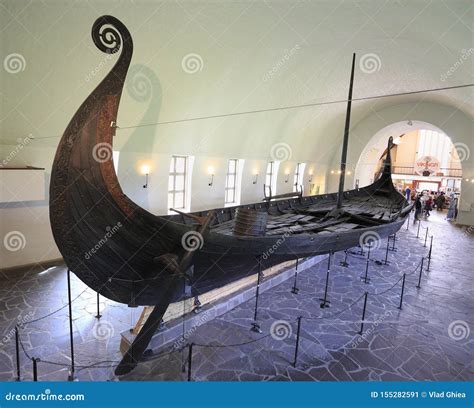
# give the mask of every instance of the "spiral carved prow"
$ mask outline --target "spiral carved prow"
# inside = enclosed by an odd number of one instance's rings
[[[116,18],[108,15],[105,15],[98,18],[94,23],[92,27],[91,33],[94,44],[104,53],[111,54],[118,52],[122,46],[122,44],[132,47],[132,39],[130,33],[124,24]]]

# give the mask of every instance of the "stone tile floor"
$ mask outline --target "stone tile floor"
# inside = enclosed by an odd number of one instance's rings
[[[370,283],[366,284],[359,278],[365,272],[366,258],[350,253],[348,269],[338,265],[345,255],[339,252],[333,257],[328,292],[331,307],[321,310],[319,298],[323,297],[327,265],[325,261],[300,273],[298,279],[299,294],[291,294],[292,278],[262,294],[259,301],[258,318],[263,334],[249,331],[253,316],[254,301],[247,302],[220,317],[195,328],[186,328],[187,343],[203,344],[193,346],[192,375],[193,381],[251,381],[255,380],[288,381],[395,381],[399,380],[470,381],[474,380],[473,341],[470,331],[474,324],[474,280],[471,254],[474,250],[474,235],[445,221],[442,214],[433,212],[429,220],[422,223],[420,238],[416,237],[417,228],[411,224],[408,231],[403,227],[397,235],[397,252],[389,252],[389,266],[369,262]],[[168,347],[145,360],[130,374],[116,379],[112,370],[121,357],[118,351],[121,332],[133,326],[141,311],[101,298],[100,303],[103,318],[96,320],[96,294],[90,289],[82,293],[86,287],[73,276],[73,304],[76,376],[80,380],[161,380],[180,381],[188,379],[182,367],[187,365],[188,347],[181,351]],[[14,325],[46,315],[67,303],[66,278],[64,265],[40,274],[29,275],[20,280],[0,281],[0,381],[15,380],[15,358]],[[22,341],[28,356],[41,358],[38,368],[40,380],[66,380],[70,363],[67,307],[47,318],[25,325],[21,330]],[[425,226],[434,237],[434,243],[430,271],[422,274],[421,288],[417,290],[419,271],[412,272],[429,250],[423,247]],[[32,380],[32,362],[21,352],[22,380]],[[298,315],[302,317],[297,367],[292,367]],[[359,335],[363,303],[363,293],[369,291],[363,335]],[[401,287],[400,277],[407,272],[403,309],[398,309]],[[372,260],[384,259],[386,240],[371,255]],[[228,348],[223,345],[248,343]],[[84,367],[96,363],[94,367]]]

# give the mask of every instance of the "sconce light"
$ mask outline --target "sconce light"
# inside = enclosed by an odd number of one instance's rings
[[[338,169],[337,174],[341,174],[341,170],[339,170]]]
[[[334,170],[331,170],[330,173],[333,174],[334,174]]]
[[[286,170],[285,173],[285,182],[286,184],[289,180],[289,174],[290,174],[289,170]]]
[[[141,166],[141,172],[144,176],[145,174],[145,185],[144,183],[143,188],[147,188],[148,184],[148,177],[150,170],[150,166],[145,164]]]
[[[211,177],[210,182],[209,181],[208,185],[211,186],[213,185],[214,173],[215,172],[213,167],[211,166],[209,166],[208,169],[208,173]]]
[[[256,184],[258,179],[258,173],[256,172],[255,171],[254,176],[253,184]]]
[[[346,173],[347,175],[351,175],[351,171],[347,171]]]
[[[308,182],[311,183],[313,178],[313,171],[311,168],[309,171],[309,177]]]

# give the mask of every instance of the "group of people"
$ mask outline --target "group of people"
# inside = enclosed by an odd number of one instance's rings
[[[426,218],[430,217],[430,213],[435,207],[438,211],[442,211],[448,201],[444,192],[432,192],[426,190],[418,194],[415,192],[414,196],[409,198],[414,199],[414,211],[415,209],[414,224],[422,217]],[[458,199],[453,192],[451,193],[449,201],[448,213],[446,217],[447,221],[455,220],[457,216],[457,203]]]

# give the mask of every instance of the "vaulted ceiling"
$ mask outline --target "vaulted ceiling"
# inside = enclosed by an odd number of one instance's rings
[[[11,74],[5,67],[0,74],[2,92],[0,136],[2,144],[14,144],[18,138],[33,134],[35,146],[55,146],[68,122],[80,104],[107,73],[117,57],[106,58],[92,43],[89,31],[96,18],[105,13],[120,18],[132,34],[135,49],[117,123],[121,127],[324,101],[346,99],[352,53],[357,52],[354,98],[473,83],[473,50],[472,46],[473,6],[471,0],[359,1],[328,0],[324,1],[129,1],[42,1],[4,0],[0,4],[2,59],[12,54],[21,54],[23,69]],[[272,145],[282,142],[291,146],[293,160],[328,161],[340,147],[346,107],[344,103],[329,105],[119,130],[115,139],[118,148],[141,152],[148,151],[230,157],[269,157]],[[472,116],[474,111],[472,87],[441,92],[356,102],[353,106],[353,125],[372,113],[402,102],[428,101],[450,106]]]

